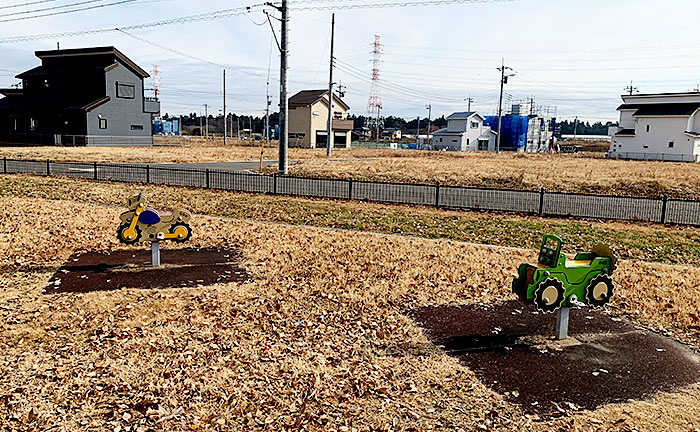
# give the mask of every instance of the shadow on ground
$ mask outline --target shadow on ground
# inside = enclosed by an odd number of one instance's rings
[[[459,307],[434,307],[411,310],[410,315],[426,332],[431,341],[471,369],[484,384],[505,397],[508,401],[519,404],[526,413],[557,416],[583,408],[592,410],[604,404],[649,398],[659,391],[669,392],[700,381],[700,362],[695,354],[680,343],[636,327],[630,322],[611,317],[602,310],[571,309],[569,333],[573,337],[561,342],[554,341],[554,315],[538,313],[533,307],[525,306],[517,300],[492,304],[476,304]]]
[[[139,288],[143,289],[203,286],[213,285],[217,283],[244,282],[249,280],[250,276],[244,268],[240,267],[241,253],[234,249],[207,248],[203,249],[184,248],[186,249],[161,249],[161,267],[151,267],[151,250],[122,250],[111,252],[86,252],[73,254],[62,267],[53,275],[44,291],[45,294],[72,292],[84,293],[94,291],[105,291],[126,288]]]

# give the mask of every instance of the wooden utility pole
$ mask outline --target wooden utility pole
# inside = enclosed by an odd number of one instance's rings
[[[204,104],[205,112],[205,138],[208,139],[208,104]]]
[[[333,146],[333,131],[332,127],[333,111],[333,78],[334,56],[334,39],[335,17],[334,12],[332,15],[331,37],[330,54],[330,66],[329,81],[328,104],[327,138],[326,149],[326,154],[329,158],[331,155],[331,150]]]
[[[226,100],[226,71],[224,68],[223,73],[223,114],[224,126],[223,141],[223,145],[226,146],[227,140],[227,123]]]

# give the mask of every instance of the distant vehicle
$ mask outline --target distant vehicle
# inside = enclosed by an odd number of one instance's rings
[[[583,148],[582,146],[574,145],[561,145],[560,148],[560,152],[563,153],[568,154],[575,153],[579,153]]]

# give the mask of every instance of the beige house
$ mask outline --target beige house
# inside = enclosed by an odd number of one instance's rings
[[[289,147],[295,147],[299,146],[307,148],[325,148],[327,135],[328,107],[328,90],[302,90],[289,99]],[[333,98],[333,119],[332,123],[333,133],[333,148],[351,148],[351,134],[354,124],[353,120],[347,120],[347,114],[349,107],[334,93]]]

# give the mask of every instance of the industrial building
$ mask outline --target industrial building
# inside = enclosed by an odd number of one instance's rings
[[[609,132],[612,136],[610,149],[608,155],[613,158],[665,160],[674,161],[691,161],[696,162],[700,160],[700,92],[640,94],[622,96],[623,104],[618,107],[620,115],[619,126],[611,128]]]
[[[144,79],[150,75],[113,46],[89,48],[45,51],[38,51],[34,54],[42,61],[41,65],[15,76],[22,81],[21,85],[0,90],[4,98],[0,99],[0,143],[55,145],[152,145],[152,115],[160,113],[160,104],[157,100],[144,97]]]
[[[302,90],[289,99],[289,138],[290,146],[297,146],[309,148],[320,148],[326,146],[328,115],[328,90]],[[350,107],[335,94],[333,94],[333,116],[332,123],[334,148],[351,148],[351,135],[354,125],[354,121],[346,118]]]

